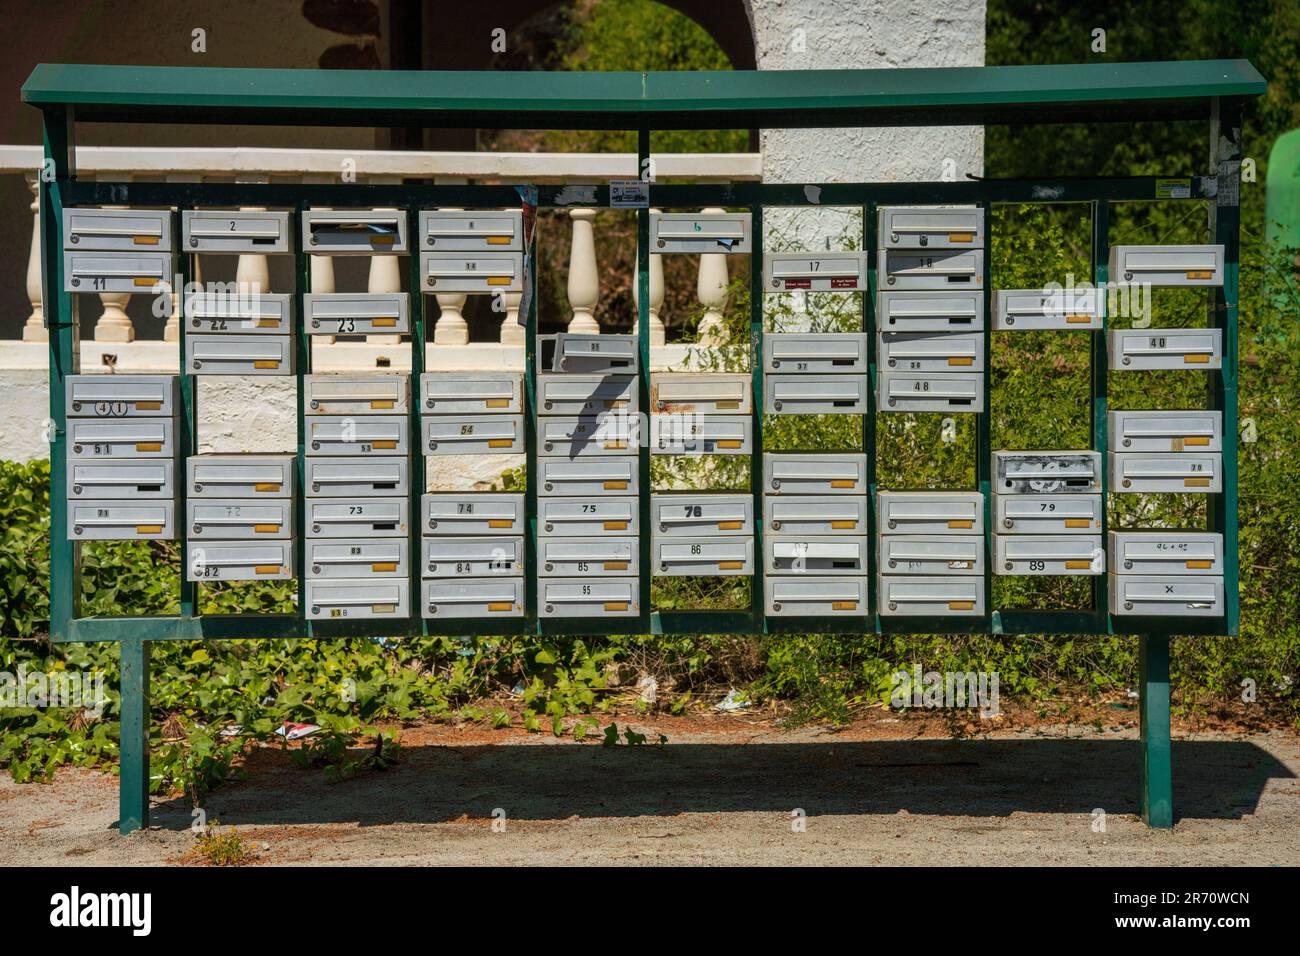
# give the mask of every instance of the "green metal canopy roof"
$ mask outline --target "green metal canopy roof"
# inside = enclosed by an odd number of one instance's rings
[[[1247,60],[1219,60],[917,69],[677,72],[488,72],[235,69],[39,64],[22,87],[22,101],[37,107],[73,106],[77,121],[389,126],[638,129],[777,128],[1100,121],[1206,117],[1211,98],[1251,96],[1265,93],[1266,81]]]

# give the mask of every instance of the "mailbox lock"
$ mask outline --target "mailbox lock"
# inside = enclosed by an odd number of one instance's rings
[[[83,533],[83,527],[80,525],[74,525],[74,533],[79,535]]]
[[[665,407],[665,402],[661,399],[656,401],[656,407],[661,410]]]
[[[779,288],[780,284],[780,279],[776,278],[772,278],[772,286],[775,288]]]
[[[1122,483],[1125,488],[1130,487],[1132,483],[1130,479],[1124,479]]]
[[[437,611],[437,605],[433,603],[430,603],[429,608],[429,613],[434,615]]]
[[[773,478],[771,484],[774,489],[779,489],[781,484],[779,479]]]
[[[198,244],[198,237],[191,237],[190,244],[192,247],[196,247]]]
[[[781,611],[783,605],[779,602],[773,602],[773,611],[777,612]]]
[[[312,605],[311,612],[314,616],[315,615],[320,613],[320,609],[319,605]]]
[[[781,528],[781,521],[772,521],[772,529],[775,531]]]
[[[896,367],[897,363],[896,359],[890,358],[887,363],[890,368]]]
[[[1122,364],[1127,365],[1131,364],[1131,356],[1123,356],[1122,360]]]
[[[436,572],[438,566],[436,562],[430,562],[429,567],[429,572]]]
[[[887,284],[892,285],[896,283],[896,277],[892,275],[887,277]]]
[[[552,563],[546,562],[545,568],[548,572],[553,571],[554,567]]]
[[[314,245],[318,243],[318,238],[315,234],[310,237],[310,244]]]
[[[321,566],[313,564],[312,569],[312,574],[321,574]]]
[[[554,610],[554,606],[548,603],[545,607],[547,613],[552,613]]]
[[[545,482],[545,488],[548,492],[553,490],[553,484],[550,482]]]
[[[667,571],[669,566],[667,562],[661,562],[660,565],[661,570]]]
[[[1124,275],[1126,280],[1131,280],[1133,276],[1133,272],[1125,272]]]
[[[896,405],[897,400],[896,399],[896,398],[891,397],[888,401],[888,403],[891,407]]]
[[[201,493],[203,489],[203,485],[200,483],[195,483],[194,488],[195,493]]]
[[[553,402],[549,400],[545,402],[545,407],[549,412],[553,407]]]
[[[195,524],[192,529],[195,534],[201,534],[203,529],[202,526],[203,525]]]
[[[81,410],[82,406],[81,402],[73,402],[73,409],[78,412]]]
[[[1124,603],[1125,610],[1132,610],[1133,606],[1132,602],[1126,600]]]
[[[888,605],[889,609],[893,611],[897,610],[898,605],[895,601],[890,601]]]
[[[657,246],[661,248],[663,248],[666,244],[664,240],[662,239],[658,239],[657,242]]]
[[[667,526],[666,524],[661,522],[659,525],[659,530],[662,532],[666,532]]]
[[[888,527],[892,530],[896,529],[897,525],[896,521],[891,519],[888,523]]]
[[[1014,324],[1015,320],[1013,316],[1007,316],[1005,320],[1006,325],[1010,326]]]
[[[202,366],[202,362],[199,360],[194,360],[193,365],[194,369],[200,369]]]
[[[70,242],[74,244],[79,244],[79,236],[75,233],[70,236]]]
[[[781,412],[783,405],[782,401],[776,400],[773,404],[774,409]]]
[[[312,491],[318,492],[320,488],[320,484],[317,482],[312,483]]]
[[[1009,561],[1005,563],[1005,570],[1010,571],[1014,569],[1014,563]]]
[[[894,568],[898,565],[897,564],[896,560],[892,559],[888,562],[890,568]]]
[[[312,319],[312,328],[320,328],[320,323],[318,319]]]
[[[428,522],[430,529],[437,528],[438,524],[439,523],[435,520],[432,519]]]
[[[544,443],[545,449],[549,451],[553,449],[553,443],[549,441]]]
[[[321,529],[320,524],[316,523],[312,527],[313,533],[319,533]]]
[[[79,454],[82,450],[82,444],[74,444],[74,451]]]
[[[775,369],[781,367],[781,360],[777,359],[772,359],[772,367]]]
[[[1131,438],[1126,438],[1122,440],[1125,447],[1131,447]]]
[[[545,530],[549,532],[553,530],[553,524],[548,522],[545,526]]]
[[[1013,519],[1007,518],[1004,521],[1004,526],[1008,528],[1013,527],[1014,523]]]
[[[438,445],[438,441],[430,440],[429,445],[430,450],[436,449]]]
[[[82,486],[76,483],[73,487],[74,494],[82,494]]]
[[[319,450],[320,446],[320,442],[313,439],[312,446],[313,450]]]
[[[1130,560],[1126,560],[1124,563],[1124,567],[1127,569],[1131,569],[1133,566],[1133,562]]]
[[[80,285],[80,279],[74,276],[71,280],[71,284],[75,287]]]

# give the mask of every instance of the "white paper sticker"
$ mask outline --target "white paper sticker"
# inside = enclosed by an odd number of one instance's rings
[[[610,200],[609,204],[611,208],[649,208],[649,183],[639,180],[612,180],[610,184]]]

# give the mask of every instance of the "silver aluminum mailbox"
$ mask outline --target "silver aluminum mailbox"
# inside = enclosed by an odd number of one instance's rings
[[[768,372],[829,374],[833,373],[866,374],[868,367],[869,337],[867,333],[765,333],[763,337],[764,368]]]
[[[598,496],[613,493],[627,495],[639,495],[638,459],[634,457],[594,457],[577,459],[557,458],[537,458],[538,477],[538,496]]]
[[[1007,290],[993,291],[993,329],[998,330],[1098,330],[1103,328],[1104,293],[1100,295],[1094,286],[1083,287]]]
[[[439,577],[474,577],[521,576],[524,572],[524,542],[522,537],[493,535],[478,537],[435,536],[423,538],[421,544],[421,576],[426,578]]]
[[[304,377],[304,415],[382,415],[404,416],[409,413],[409,383],[406,373],[359,375],[350,374],[309,374]]]
[[[1118,451],[1133,452],[1222,452],[1222,411],[1196,410],[1192,411],[1110,411],[1109,416],[1110,447]]]
[[[993,498],[995,528],[1000,532],[1020,534],[1097,534],[1101,533],[1102,505],[1100,494],[1065,495],[1052,493],[1046,494],[995,494]]]
[[[612,374],[637,375],[639,366],[637,337],[626,334],[598,334],[558,333],[553,335],[538,336],[537,347],[538,372],[552,371],[568,374]]]
[[[283,580],[293,579],[293,542],[289,540],[272,540],[263,542],[241,541],[188,541],[185,564],[186,580],[194,582],[217,581]]]
[[[985,245],[984,210],[978,207],[945,207],[899,206],[895,207],[881,207],[877,212],[877,231],[879,246],[883,248],[916,249],[964,249],[981,248]]]
[[[868,388],[867,375],[766,374],[764,381],[765,413],[775,415],[825,414],[863,414],[867,409]]]
[[[653,538],[653,565],[652,572],[654,576],[741,576],[754,574],[754,543],[752,537],[727,536],[691,538],[666,536]]]
[[[833,252],[813,253],[791,252],[764,252],[764,291],[769,294],[792,291],[843,292],[862,291],[867,289],[867,257],[861,252]]]
[[[958,333],[910,332],[883,332],[878,337],[878,366],[882,369],[924,373],[943,372],[985,372],[985,334],[981,332]]]
[[[1000,534],[994,533],[994,573],[1000,575],[1098,575],[1106,572],[1105,552],[1100,535],[1052,535]]]
[[[482,253],[426,253],[420,253],[420,288],[423,293],[461,293],[466,294],[519,293],[523,291],[524,274],[524,261],[522,252]]]
[[[524,615],[524,578],[500,575],[476,580],[448,579],[426,579],[421,586],[423,601],[422,616],[428,618],[518,618]]]
[[[295,454],[270,455],[236,454],[210,455],[190,455],[186,462],[186,479],[189,497],[202,498],[244,498],[255,499],[291,496],[294,484]]]
[[[984,251],[980,249],[965,251],[945,249],[928,252],[883,249],[878,252],[878,280],[882,289],[946,291],[968,289],[983,289]]]
[[[170,292],[176,269],[176,260],[170,252],[91,252],[69,251],[64,253],[64,292],[109,292],[141,294]]]
[[[357,498],[362,497],[406,497],[409,472],[407,459],[399,457],[388,458],[368,457],[347,458],[335,457],[320,457],[305,459],[305,496],[312,497]]]
[[[480,492],[440,492],[421,495],[421,533],[425,535],[520,535],[526,532],[524,495],[520,493]]]
[[[243,295],[236,293],[203,292],[184,296],[188,328],[198,334],[232,333],[237,334],[280,335],[286,336],[292,334],[292,295],[286,294],[260,293]]]
[[[1109,334],[1108,362],[1110,370],[1219,369],[1222,365],[1222,329],[1149,329],[1112,330]]]
[[[654,534],[667,537],[730,536],[754,535],[753,499],[748,494],[669,492],[651,494],[651,518]]]
[[[825,494],[848,495],[861,495],[866,493],[866,458],[865,454],[823,453],[764,453],[764,492],[770,495]]]
[[[697,213],[687,212],[665,213],[650,212],[650,253],[655,254],[700,253],[747,254],[752,251],[751,234],[751,215],[747,213]]]
[[[1223,538],[1221,533],[1185,531],[1110,531],[1108,537],[1108,554],[1111,572],[1118,575],[1142,574],[1171,575],[1221,576],[1224,572]]]
[[[897,291],[881,290],[877,296],[877,331],[930,332],[984,331],[985,326],[984,296],[981,291]]]
[[[262,211],[202,209],[182,211],[183,247],[185,252],[204,253],[250,254],[279,254],[292,252],[293,246],[291,213],[286,211]]]
[[[827,497],[791,495],[787,496],[766,496],[764,503],[764,517],[766,528],[772,532],[790,535],[862,535],[868,530],[866,496],[848,495]]]
[[[958,534],[975,536],[984,534],[984,497],[978,492],[932,491],[879,491],[877,495],[877,511],[880,534],[902,534],[941,535]]]
[[[538,419],[537,432],[537,453],[539,457],[583,458],[597,456],[626,456],[636,454],[640,438],[639,418],[621,413],[608,413],[603,415],[584,417],[546,417]]]
[[[448,414],[484,413],[507,414],[521,414],[523,410],[522,393],[523,374],[518,372],[480,371],[466,372],[428,372],[421,376],[420,387],[422,407],[425,413]]]
[[[539,413],[547,415],[576,416],[587,416],[613,411],[622,411],[634,415],[640,409],[636,377],[623,375],[540,373],[537,379]]]
[[[524,453],[524,421],[522,415],[427,415],[422,417],[421,423],[424,452],[430,455],[472,455]]]
[[[303,321],[305,334],[312,335],[402,334],[410,331],[408,293],[308,293],[303,296]]]
[[[175,499],[176,463],[170,459],[80,460],[69,460],[67,471],[67,496],[69,500],[118,499],[140,498],[155,499]]]
[[[1184,617],[1221,617],[1224,613],[1224,580],[1219,577],[1179,577],[1144,575],[1114,575],[1109,592],[1111,615],[1179,616]]]
[[[984,542],[982,536],[968,535],[885,535],[878,538],[878,564],[882,574],[957,575],[970,575],[983,576],[985,572]]]
[[[765,609],[768,616],[791,617],[862,617],[868,614],[868,579],[864,576],[831,576],[793,575],[782,577],[766,577],[764,583]]]
[[[934,373],[918,373],[899,371],[881,371],[878,375],[878,409],[883,412],[949,412],[980,413],[984,412],[984,374],[972,372]]]
[[[409,580],[371,579],[310,579],[305,582],[305,595],[308,618],[318,620],[350,618],[357,619],[409,618]]]
[[[302,242],[304,251],[317,255],[355,255],[400,254],[409,252],[406,211],[397,210],[358,209],[311,209],[302,211]]]
[[[171,540],[176,537],[174,521],[175,506],[172,500],[133,502],[108,500],[86,501],[77,500],[68,503],[68,540],[137,540],[146,539]]]
[[[482,251],[523,251],[522,209],[496,210],[448,210],[436,209],[419,211],[418,218],[420,250],[432,251],[465,252]]]
[[[1110,472],[1110,491],[1120,493],[1217,493],[1222,491],[1222,453],[1161,453],[1113,452],[1109,454]]]
[[[538,575],[544,577],[578,577],[637,576],[639,572],[639,539],[629,537],[584,539],[543,537],[538,539]]]
[[[752,412],[752,377],[746,373],[656,373],[651,373],[650,396],[653,412],[660,413],[733,414],[747,415]]]
[[[752,418],[748,416],[703,415],[692,413],[653,415],[650,421],[650,449],[653,454],[670,455],[702,455],[706,454],[749,455],[752,450]]]
[[[881,616],[981,616],[985,613],[984,578],[976,576],[902,576],[880,575],[878,579],[878,592],[879,612]]]
[[[306,541],[306,576],[310,578],[406,578],[409,573],[408,540],[404,537],[387,539],[355,539],[333,540],[310,539]]]
[[[1224,280],[1224,247],[1220,245],[1130,245],[1111,247],[1109,257],[1109,276],[1112,282],[1130,284],[1148,284],[1159,287],[1186,286],[1220,287]]]
[[[294,371],[294,353],[291,336],[206,334],[185,336],[185,374],[218,375],[292,375]]]
[[[866,573],[869,559],[869,538],[865,535],[811,536],[777,535],[767,535],[764,540],[765,569],[769,575],[857,575]]]
[[[639,534],[638,499],[630,497],[602,497],[589,499],[569,498],[538,498],[537,513],[537,534],[565,537],[606,536],[635,536]]]
[[[607,617],[636,617],[639,613],[639,580],[631,577],[617,578],[611,577],[594,579],[582,578],[541,578],[538,582],[540,613],[542,617],[557,618]]]
[[[373,416],[313,416],[304,418],[305,454],[311,456],[388,456],[409,454],[408,434],[410,425],[405,417],[390,415]]]
[[[133,418],[95,419],[87,418],[69,419],[67,423],[68,457],[76,459],[125,458],[172,458],[175,453],[173,418]]]
[[[106,209],[78,207],[62,209],[62,231],[65,250],[98,251],[136,251],[147,250],[165,253],[173,252],[173,213],[167,209]]]
[[[294,526],[292,500],[287,498],[253,501],[238,499],[194,499],[186,501],[186,537],[190,539],[207,538],[214,540],[240,541],[279,538],[293,538]]]
[[[125,417],[172,418],[178,413],[178,376],[168,375],[77,374],[66,378],[66,414],[68,418],[94,417],[99,418],[114,418]]]
[[[373,538],[406,537],[408,532],[408,505],[407,498],[356,498],[345,501],[315,498],[305,500],[306,538]]]
[[[1101,490],[1101,457],[1099,452],[1092,450],[1068,451],[1021,451],[1001,450],[993,452],[992,473],[994,491],[999,494],[1098,494]]]

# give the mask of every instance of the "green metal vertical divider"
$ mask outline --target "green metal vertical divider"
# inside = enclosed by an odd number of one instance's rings
[[[994,576],[991,425],[992,419],[991,393],[994,370],[991,360],[991,347],[993,332],[991,276],[994,226],[992,203],[986,199],[975,203],[984,212],[985,239],[981,296],[983,301],[983,362],[985,370],[983,380],[983,411],[975,415],[975,470],[976,486],[981,496],[984,520],[985,573],[983,577],[985,619],[988,623],[987,632],[1000,631],[1000,626],[994,626],[998,618],[993,607],[992,581]]]
[[[294,517],[295,533],[293,553],[295,586],[297,595],[296,612],[299,623],[299,632],[305,636],[312,636],[312,625],[307,616],[305,524],[306,515],[305,424],[305,376],[310,368],[311,348],[305,331],[304,314],[304,295],[310,287],[310,258],[303,248],[305,237],[302,233],[301,224],[306,203],[299,199],[294,204],[292,213],[296,227],[290,231],[294,237],[294,285],[291,314],[291,343],[295,356],[296,406],[296,439],[295,486],[291,502]]]
[[[424,320],[424,299],[419,254],[421,238],[417,234],[419,218],[419,203],[402,206],[407,219],[408,236],[414,237],[409,243],[408,274],[411,363],[408,379],[408,444],[409,448],[408,493],[408,576],[410,625],[407,633],[427,634],[427,620],[424,614],[420,550],[424,520],[420,507],[421,498],[426,490],[426,461],[422,440],[421,420],[422,408],[421,374],[425,371],[427,332]]]
[[[649,280],[649,205],[637,209],[637,293],[639,374],[637,383],[638,393],[638,472],[639,578],[639,616],[646,634],[652,633],[652,549],[650,444],[649,424],[651,412],[649,384],[650,377]],[[651,130],[644,126],[637,130],[638,175],[648,176],[653,184],[652,162],[650,154]],[[645,423],[644,432],[640,428],[640,421]]]
[[[176,438],[176,462],[175,526],[179,529],[179,538],[182,542],[180,577],[180,615],[183,620],[198,616],[199,583],[188,581],[188,549],[185,544],[186,503],[189,492],[188,484],[184,479],[187,460],[198,449],[197,396],[197,384],[195,378],[187,373],[185,362],[188,308],[185,297],[196,269],[197,253],[191,254],[182,247],[178,259],[178,277],[180,281],[178,309],[179,317],[178,358],[180,400],[179,421]],[[181,246],[181,238],[178,231],[174,229],[176,246]],[[178,208],[175,213],[178,220],[181,212]]]
[[[1100,530],[1103,551],[1107,545],[1109,489],[1108,449],[1108,360],[1107,337],[1109,324],[1107,295],[1108,277],[1110,205],[1107,200],[1095,200],[1090,203],[1092,224],[1090,250],[1092,278],[1102,316],[1102,328],[1090,333],[1091,446],[1100,454],[1101,524]],[[1106,574],[1093,576],[1093,610],[1099,622],[1107,622],[1109,618],[1109,567]]]
[[[765,527],[763,469],[764,362],[763,341],[764,330],[763,247],[763,207],[760,201],[751,204],[750,321],[751,384],[752,388],[750,482],[754,528],[754,572],[751,576],[751,612],[756,635],[768,633],[765,591]]]
[[[538,601],[537,529],[536,524],[538,480],[536,447],[537,403],[537,387],[536,342],[538,331],[537,301],[538,249],[540,245],[540,230],[537,217],[540,207],[540,202],[534,206],[532,236],[528,236],[525,228],[525,255],[529,256],[530,268],[526,270],[524,281],[529,283],[525,319],[524,390],[525,488],[524,568],[525,619],[539,634]]]
[[[863,451],[866,456],[867,480],[866,524],[868,539],[868,579],[867,584],[869,633],[880,634],[881,628],[878,601],[878,539],[879,533],[876,505],[878,487],[876,421],[877,412],[878,336],[876,305],[876,292],[877,276],[875,250],[878,241],[877,228],[877,204],[873,201],[863,205],[862,243],[867,265],[867,288],[863,293],[862,330],[867,336],[867,407],[863,422]]]

